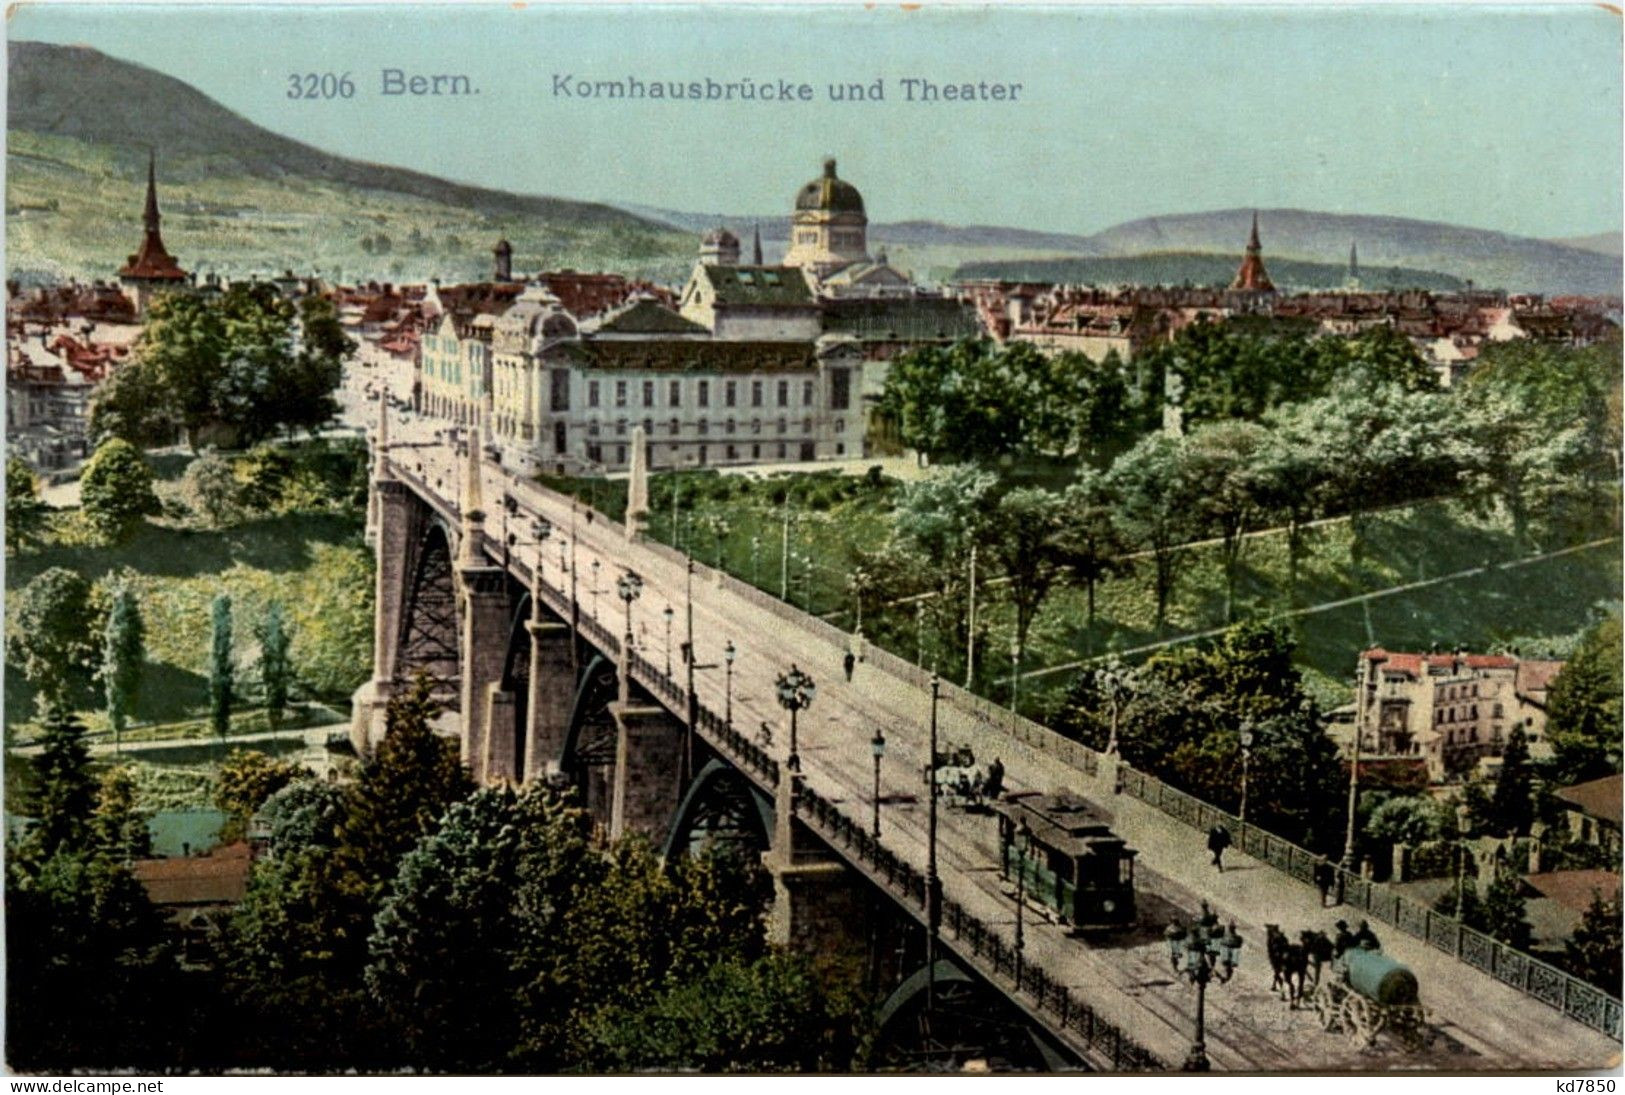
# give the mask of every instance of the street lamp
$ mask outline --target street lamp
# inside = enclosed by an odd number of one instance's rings
[[[800,770],[797,730],[797,712],[810,706],[815,694],[815,685],[811,677],[793,664],[788,672],[779,676],[776,683],[778,703],[790,713],[790,737],[787,767],[799,777]]]
[[[1110,704],[1110,729],[1106,752],[1111,755],[1116,756],[1119,750],[1118,736],[1121,699],[1128,686],[1128,675],[1118,658],[1113,657],[1106,667],[1097,673]]]
[[[761,542],[761,535],[753,535],[750,542],[751,550],[751,564],[752,584],[760,588],[760,576],[759,561]]]
[[[730,730],[732,727],[732,667],[737,651],[730,639],[726,644],[724,650],[725,674],[725,724]]]
[[[1024,915],[1026,862],[1031,846],[1031,831],[1024,816],[1020,821],[1018,830],[1019,854],[1016,858],[1017,873],[1015,898],[1016,904],[1015,935],[1015,976],[1017,988],[1021,988],[1024,958]]]
[[[665,673],[669,679],[672,674],[671,651],[671,641],[672,625],[675,613],[673,608],[668,604],[662,612],[665,625]]]
[[[534,576],[537,586],[541,584],[543,577],[544,561],[543,546],[552,534],[552,524],[546,517],[539,517],[531,521],[528,532],[532,538],[528,541],[519,541],[517,533],[507,533],[504,545],[504,562],[506,570],[509,553],[514,547],[534,546],[538,548],[536,559],[536,572]]]
[[[629,658],[632,647],[633,637],[631,614],[632,603],[640,596],[643,583],[641,578],[635,572],[628,570],[620,578],[617,583],[618,594],[625,604],[626,610],[626,622],[625,643]]]
[[[938,748],[938,704],[940,689],[940,678],[934,669],[930,681],[931,703],[930,710],[927,775],[928,791],[928,849],[926,886],[927,940],[927,1015],[934,1015],[935,993],[935,972],[940,910],[940,883],[937,870],[937,787],[935,774]]]
[[[1251,747],[1255,740],[1252,725],[1244,722],[1240,737],[1240,743],[1242,766],[1242,775],[1239,820],[1245,826],[1247,818],[1249,778]]]
[[[870,742],[873,757],[874,783],[872,833],[877,842],[880,835],[880,776],[881,762],[885,754],[887,743],[882,729],[878,725]]]
[[[1174,972],[1197,987],[1197,1010],[1194,1042],[1183,1065],[1184,1071],[1208,1071],[1210,1067],[1205,1044],[1205,989],[1210,981],[1226,982],[1233,976],[1243,942],[1232,921],[1225,932],[1220,931],[1217,917],[1204,901],[1201,905],[1202,915],[1188,927],[1171,922],[1165,930],[1165,939],[1168,944],[1170,961]]]
[[[592,616],[595,622],[598,618],[598,602],[600,561],[595,559],[591,562],[592,584]]]
[[[1011,710],[1014,715],[1019,716],[1019,680],[1021,652],[1019,637],[1013,634],[1011,639],[1010,650],[1012,668],[1011,685]]]

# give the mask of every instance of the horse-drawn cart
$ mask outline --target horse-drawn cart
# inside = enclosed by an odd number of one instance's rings
[[[1409,1051],[1420,1050],[1432,1040],[1425,1007],[1420,1003],[1417,978],[1407,967],[1374,949],[1349,949],[1336,959],[1330,973],[1315,990],[1311,1002],[1324,1030],[1345,1032],[1356,1043],[1372,1047],[1380,1035],[1387,1031]]]

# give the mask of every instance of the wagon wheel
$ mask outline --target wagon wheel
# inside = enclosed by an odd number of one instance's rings
[[[1354,992],[1350,992],[1345,995],[1341,1016],[1342,1027],[1350,1036],[1352,1040],[1369,1047],[1375,1043],[1378,1027],[1374,1010],[1365,998]]]
[[[1409,1052],[1419,1052],[1432,1043],[1436,1033],[1427,1024],[1426,1010],[1421,1005],[1408,1005],[1395,1011],[1392,1025],[1404,1048]]]
[[[1340,1002],[1335,986],[1329,982],[1319,986],[1313,996],[1312,1003],[1322,1029],[1328,1031],[1337,1029],[1339,1022]]]

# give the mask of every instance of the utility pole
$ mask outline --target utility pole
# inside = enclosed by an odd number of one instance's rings
[[[789,528],[790,522],[789,499],[786,494],[782,522],[781,549],[781,601],[788,601],[789,561]]]
[[[970,548],[969,561],[969,582],[967,624],[967,647],[965,680],[964,687],[968,690],[972,689],[974,670],[976,624],[976,574],[977,546],[973,543]]]

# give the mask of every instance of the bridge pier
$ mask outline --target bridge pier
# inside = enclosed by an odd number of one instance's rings
[[[372,679],[354,695],[352,714],[352,743],[361,757],[368,757],[385,731],[385,710],[393,695],[411,547],[413,498],[408,487],[392,477],[382,456],[370,489],[369,508],[374,515],[375,579],[374,660]]]
[[[505,573],[500,567],[465,564],[458,569],[463,592],[460,698],[462,718],[462,761],[470,770],[477,784],[485,784],[504,777],[505,772],[488,770],[487,764],[493,760],[500,766],[505,756],[509,772],[514,761],[512,740],[493,757],[486,751],[492,724],[492,693],[500,693],[506,698],[502,707],[511,720],[512,695],[501,691],[507,635],[511,621]]]
[[[617,730],[610,825],[610,838],[618,838],[629,831],[643,832],[658,841],[666,834],[680,802],[684,729],[682,722],[658,705],[638,703],[630,699],[621,699],[609,705]]]
[[[767,940],[813,956],[817,966],[856,980],[864,968],[870,943],[864,928],[869,910],[862,880],[841,863],[807,827],[794,818],[791,787],[795,777],[787,770],[782,772],[775,798],[775,825],[770,849],[761,859],[773,882],[773,901],[768,917]]]
[[[571,704],[576,683],[573,667],[573,631],[567,623],[533,618],[525,624],[530,640],[530,651],[527,735],[524,751],[524,783],[539,779],[560,767],[568,733]]]

